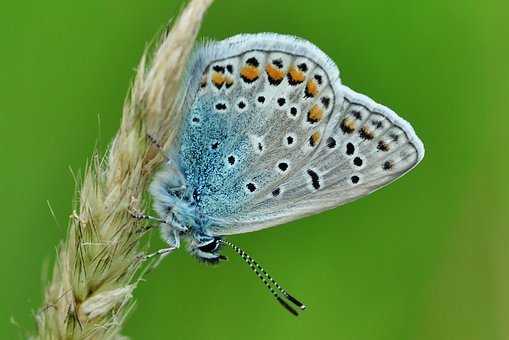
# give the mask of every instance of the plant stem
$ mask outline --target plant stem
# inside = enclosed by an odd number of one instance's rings
[[[169,145],[175,136],[181,116],[180,81],[193,46],[203,17],[212,0],[191,0],[178,17],[168,34],[164,36],[150,59],[145,52],[139,65],[131,91],[125,103],[120,127],[110,147],[107,157],[102,158],[95,154],[86,169],[78,197],[77,206],[70,218],[68,234],[59,247],[51,281],[45,291],[43,307],[37,313],[37,334],[33,339],[118,339],[125,317],[134,304],[132,295],[139,279],[143,256],[140,248],[141,224],[129,214],[129,209],[144,210],[143,197],[152,173],[163,160],[147,138],[147,134],[152,135],[165,146]]]

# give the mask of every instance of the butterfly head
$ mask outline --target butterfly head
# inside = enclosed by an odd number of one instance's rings
[[[218,263],[223,260],[227,260],[227,257],[221,254],[220,253],[222,243],[221,238],[217,237],[210,236],[197,233],[192,236],[188,248],[190,253],[194,256],[200,261],[205,263],[214,265]]]

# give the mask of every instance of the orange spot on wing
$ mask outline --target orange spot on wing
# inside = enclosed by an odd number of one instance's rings
[[[368,129],[367,127],[363,127],[359,132],[359,136],[364,139],[367,140],[372,140],[374,137],[373,132]]]
[[[285,75],[284,71],[283,71],[272,66],[272,64],[268,64],[266,67],[266,71],[269,76],[270,77],[275,80],[281,80],[283,79]]]
[[[317,105],[313,105],[309,111],[308,114],[308,121],[312,123],[315,123],[319,121],[323,118],[324,114],[321,108]]]
[[[344,119],[343,120],[340,125],[341,128],[344,133],[351,134],[354,130],[355,132],[356,126],[355,122],[352,118],[348,117]]]
[[[384,152],[390,151],[388,150],[390,149],[388,144],[382,140],[380,140],[377,146],[377,149]]]
[[[292,85],[295,85],[301,83],[305,80],[305,74],[297,68],[295,67],[291,67],[288,74],[289,79],[289,83]]]
[[[214,85],[219,88],[225,83],[226,78],[223,73],[214,72],[211,79]]]
[[[308,97],[315,97],[318,92],[318,86],[315,80],[311,80],[307,82],[305,94],[307,98]]]
[[[260,73],[257,67],[251,65],[247,65],[242,68],[240,72],[241,77],[246,81],[251,82],[257,79],[258,78]]]
[[[320,140],[320,136],[321,136],[319,132],[317,131],[316,131],[310,136],[310,140],[309,141],[311,146],[315,146]]]

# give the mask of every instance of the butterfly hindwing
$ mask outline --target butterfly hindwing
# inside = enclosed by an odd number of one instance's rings
[[[206,45],[198,50],[191,64],[187,84],[187,106],[178,146],[180,166],[201,212],[209,222],[209,232],[216,235],[230,234],[258,230],[331,208],[367,194],[397,178],[417,164],[423,156],[422,145],[409,125],[390,110],[341,85],[337,68],[324,53],[310,43],[293,37],[271,34],[237,36],[221,42]]]

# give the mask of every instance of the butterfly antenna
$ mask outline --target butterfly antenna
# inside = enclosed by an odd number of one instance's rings
[[[274,280],[253,258],[243,250],[230,242],[220,238],[220,242],[227,245],[233,249],[250,267],[253,271],[262,281],[271,293],[282,306],[294,315],[298,315],[297,311],[286,302],[274,289],[270,284],[271,282],[276,288],[287,300],[291,302],[303,311],[306,307],[304,304],[291,295]],[[267,280],[268,279],[270,283]]]

